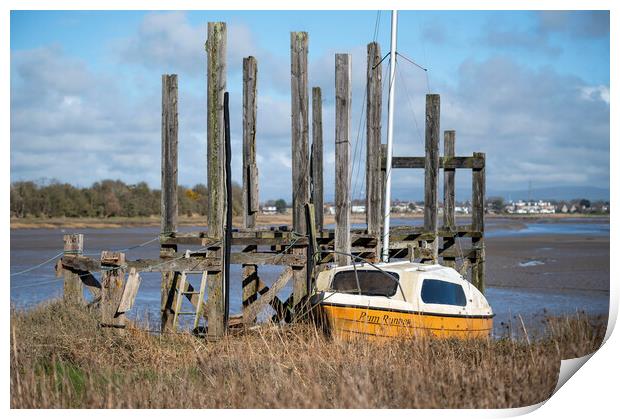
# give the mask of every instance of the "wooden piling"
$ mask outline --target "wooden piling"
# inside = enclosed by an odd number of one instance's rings
[[[225,181],[224,118],[224,95],[226,88],[226,53],[227,35],[226,24],[222,22],[209,22],[206,48],[208,60],[207,65],[207,103],[208,107],[207,126],[207,159],[208,163],[207,184],[209,194],[207,217],[207,232],[210,238],[223,240],[226,209]],[[224,277],[222,271],[223,258],[222,243],[219,247],[213,250],[210,255],[221,261],[220,267],[209,271],[207,285],[207,294],[206,311],[208,319],[208,327],[207,338],[212,341],[224,335]]]
[[[350,188],[350,139],[351,107],[351,54],[335,54],[335,73],[336,112],[335,125],[335,161],[336,165],[335,172],[335,231],[334,248],[336,252],[351,253],[350,222],[350,201],[351,197]],[[349,256],[336,253],[334,259],[338,266],[349,265],[351,260]]]
[[[257,86],[257,62],[254,57],[250,56],[243,59],[243,149],[243,197],[242,201],[243,207],[243,218],[244,228],[256,228],[256,217],[259,210],[258,187],[258,171],[256,161],[256,122],[257,106],[256,102]],[[246,264],[242,265],[242,304],[245,308],[256,299],[259,288],[259,281],[257,269],[257,265]],[[248,245],[243,251],[249,253],[255,253],[258,246]]]
[[[322,93],[320,87],[313,87],[312,92],[312,135],[311,160],[311,177],[312,185],[311,196],[315,211],[315,228],[319,231],[323,231],[323,198],[323,138],[322,115]]]
[[[424,226],[426,231],[435,235],[431,243],[432,255],[431,262],[436,264],[438,257],[438,241],[436,236],[438,229],[437,218],[438,183],[439,161],[439,140],[440,118],[440,96],[437,94],[426,94],[426,101],[425,149],[425,187]]]
[[[125,327],[126,321],[126,317],[125,312],[117,312],[122,299],[125,282],[125,254],[119,252],[101,251],[101,262],[102,268],[107,268],[102,272],[101,287],[101,303],[100,303],[101,317],[100,326],[121,328]]]
[[[382,191],[381,178],[381,155],[380,151],[381,141],[382,83],[381,49],[378,43],[372,42],[367,45],[367,117],[366,123],[367,140],[366,175],[366,220],[368,233],[379,237],[381,233],[382,220],[381,195]]]
[[[215,238],[222,238],[224,231],[224,221],[226,201],[224,187],[225,183],[224,164],[224,95],[226,88],[226,24],[222,22],[208,22],[208,35],[206,46],[208,59],[207,64],[207,157],[208,161],[207,184],[209,194],[207,216],[207,228],[209,236]]]
[[[83,283],[78,272],[65,268],[61,271],[63,272],[64,282],[63,289],[64,301],[68,303],[84,303],[83,288]],[[82,255],[83,251],[83,234],[69,234],[63,236],[64,248],[64,255]]]
[[[293,215],[293,230],[299,234],[307,235],[307,229],[305,215],[305,204],[309,202],[310,189],[309,184],[310,175],[308,141],[309,124],[308,119],[308,75],[307,70],[308,48],[308,34],[304,32],[291,32],[291,105],[292,127],[292,193]],[[298,307],[305,299],[308,293],[306,288],[307,280],[307,267],[298,267],[293,270],[293,307]],[[304,248],[293,248],[292,252],[306,259],[308,251]]]
[[[161,157],[161,223],[160,238],[166,238],[177,232],[178,206],[177,186],[178,182],[178,84],[177,75],[162,75],[162,107],[161,136],[162,140]],[[174,296],[174,286],[175,276],[174,272],[162,272],[161,291],[161,332],[165,331],[172,326],[172,300]],[[166,258],[177,252],[177,245],[161,244],[160,249],[160,257]]]
[[[476,237],[472,238],[472,247],[475,251],[475,257],[472,261],[472,267],[471,272],[472,274],[471,283],[484,293],[485,285],[485,253],[484,230],[485,194],[486,183],[484,166],[481,168],[473,169],[472,176],[472,230],[481,233],[481,237]],[[485,153],[474,152],[472,157],[481,159],[485,162]]]
[[[302,234],[306,233],[304,206],[309,200],[309,180],[308,131],[308,77],[307,68],[308,46],[308,34],[304,32],[291,32],[291,100],[292,122],[292,180],[293,230]]]
[[[446,168],[445,160],[455,156],[455,131],[451,130],[446,130],[444,134],[444,187],[443,191],[444,195],[443,204],[443,228],[451,231],[455,229],[455,168]],[[445,237],[443,241],[443,252],[448,255],[455,246],[456,237]],[[444,265],[454,268],[456,267],[456,261],[454,256],[443,256]]]
[[[256,120],[257,108],[256,103],[257,81],[257,63],[255,58],[251,56],[243,59],[243,163],[243,219],[245,228],[254,228],[256,224],[256,215],[258,211],[258,180],[256,176],[258,172],[256,162]]]

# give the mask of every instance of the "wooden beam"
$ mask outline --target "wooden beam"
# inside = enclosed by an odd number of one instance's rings
[[[455,228],[455,169],[444,167],[444,187],[443,191],[444,195],[443,204],[443,228],[450,231]],[[455,156],[455,131],[444,131],[444,157],[449,158]],[[454,237],[445,237],[443,243],[444,251],[453,248],[456,242]],[[454,268],[456,267],[456,260],[444,253],[443,258],[444,265]]]
[[[208,57],[207,68],[207,103],[208,107],[207,126],[207,158],[208,162],[207,185],[210,194],[208,203],[207,218],[207,232],[210,238],[224,240],[225,218],[227,206],[225,188],[226,181],[225,168],[225,135],[224,112],[224,96],[226,89],[226,66],[227,30],[225,22],[209,22],[206,48]],[[207,282],[207,293],[206,312],[208,320],[207,340],[218,340],[224,333],[224,277],[222,269],[209,271]],[[221,248],[211,252],[213,257],[223,260],[223,253]]]
[[[315,228],[320,232],[323,228],[323,218],[324,211],[323,198],[323,138],[322,115],[322,95],[320,87],[313,87],[312,92],[312,139],[313,137],[311,152],[312,200],[315,210]]]
[[[351,198],[350,185],[350,135],[351,113],[351,54],[335,54],[335,91],[336,95],[335,140],[335,216],[336,227],[335,232],[335,242],[334,247],[337,252],[350,253],[351,244],[350,229],[350,202]],[[350,264],[350,257],[342,254],[336,254],[334,258],[337,264],[341,266]]]
[[[162,110],[161,133],[162,146],[161,151],[161,223],[160,238],[164,239],[176,233],[178,225],[178,84],[177,75],[162,75]],[[171,303],[169,299],[173,297],[174,273],[163,271],[161,282],[161,294],[160,298],[161,308],[160,328],[163,333],[172,325],[172,316]],[[176,252],[177,248],[176,244],[166,244],[160,239],[160,253],[164,255]]]
[[[116,327],[121,328],[125,327],[126,321],[126,317],[124,312],[117,312],[122,296],[125,283],[125,272],[124,268],[125,264],[125,254],[119,252],[101,251],[101,265],[107,268],[102,272],[101,289],[101,301],[100,305],[101,313],[101,318],[100,325],[106,327]]]
[[[460,156],[448,157],[444,156],[439,158],[439,168],[444,169],[483,169],[485,164],[484,160],[476,157]],[[392,162],[392,169],[425,169],[425,157],[398,157],[394,156]],[[381,165],[381,169],[385,171],[385,158],[382,158]]]
[[[243,224],[245,228],[254,228],[256,224],[256,215],[258,211],[258,185],[256,157],[256,118],[257,108],[256,104],[257,82],[257,63],[254,57],[250,56],[243,59],[243,160],[242,164],[243,170]]]
[[[381,154],[380,150],[381,142],[382,80],[381,50],[378,43],[372,42],[367,45],[367,86],[366,91],[367,101],[366,105],[367,109],[366,127],[367,137],[366,178],[366,221],[369,234],[381,235],[382,218],[381,197],[382,190],[381,183]]]
[[[63,300],[68,303],[76,304],[80,304],[84,303],[83,290],[83,286],[80,274],[67,269],[63,269],[64,284],[63,287]],[[83,251],[83,234],[69,234],[63,236],[64,250],[64,256],[76,255],[77,256],[82,255]]]
[[[436,234],[438,229],[437,224],[438,175],[439,167],[439,140],[440,118],[440,96],[436,94],[426,94],[426,115],[425,138],[425,175],[424,224],[425,230]],[[437,262],[438,250],[438,240],[433,239],[431,245],[433,250],[431,262]]]
[[[309,161],[308,150],[309,144],[308,133],[309,129],[308,114],[308,75],[307,70],[308,48],[308,32],[291,32],[291,105],[292,127],[292,179],[293,229],[300,234],[306,234],[304,206],[309,200]]]

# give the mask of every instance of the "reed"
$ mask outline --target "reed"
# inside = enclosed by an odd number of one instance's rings
[[[548,320],[546,335],[530,338],[529,344],[523,339],[464,341],[422,339],[392,341],[378,344],[363,340],[347,342],[333,340],[308,324],[279,327],[267,325],[210,343],[183,333],[158,336],[132,326],[123,333],[98,327],[97,313],[81,307],[52,302],[28,311],[11,311],[11,407],[16,408],[442,408],[497,408],[526,406],[549,398],[556,384],[561,356],[575,357],[590,353],[600,346],[605,330],[603,319],[589,319],[584,316]]]

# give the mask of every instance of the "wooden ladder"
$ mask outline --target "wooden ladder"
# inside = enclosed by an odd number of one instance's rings
[[[200,319],[203,315],[204,297],[207,281],[207,271],[182,271],[180,279],[177,283],[176,294],[173,322],[173,328],[178,327],[178,320],[180,315],[194,315],[193,331],[197,329],[200,323]],[[182,307],[183,297],[187,295],[195,295],[198,294],[198,300],[196,306],[196,311],[187,311],[185,312],[181,311]],[[197,275],[201,273],[201,282],[199,291],[186,291],[187,275]]]

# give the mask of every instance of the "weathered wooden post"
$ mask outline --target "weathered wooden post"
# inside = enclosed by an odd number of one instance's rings
[[[165,238],[177,233],[178,203],[177,194],[178,172],[178,84],[177,75],[162,75],[162,117],[161,134],[162,138],[161,161],[161,220],[160,239]],[[165,331],[172,326],[173,314],[173,302],[175,290],[175,272],[162,272],[161,291],[161,332]],[[170,258],[177,250],[176,244],[161,244],[160,249],[160,258]]]
[[[381,51],[378,43],[372,42],[367,45],[367,118],[366,122],[367,140],[366,173],[366,219],[368,234],[375,235],[379,239],[381,232],[382,221],[381,212],[381,195],[382,191],[381,180],[381,122],[382,100],[382,80]]]
[[[207,57],[207,159],[208,163],[207,182],[209,193],[207,216],[207,232],[209,237],[223,240],[226,209],[225,181],[224,130],[224,94],[226,90],[226,47],[227,37],[226,24],[222,22],[209,22],[206,46]],[[209,271],[206,309],[208,320],[208,328],[207,339],[214,340],[224,335],[224,278],[222,272],[223,259],[222,244],[211,254],[222,261],[219,267]]]
[[[101,301],[100,305],[101,313],[101,326],[122,328],[125,327],[126,321],[125,312],[118,312],[117,310],[122,298],[125,280],[125,254],[123,253],[108,251],[102,251],[101,256],[102,277],[101,280]],[[176,298],[183,298],[179,296]]]
[[[244,228],[253,229],[256,225],[256,217],[259,210],[258,187],[258,171],[256,161],[256,121],[257,107],[256,103],[257,85],[257,60],[251,56],[243,59],[243,162],[243,218]],[[244,308],[256,300],[259,287],[258,280],[257,265],[251,264],[243,264],[242,291],[242,304]],[[249,245],[245,247],[244,252],[256,252],[257,245]]]
[[[79,274],[71,270],[65,268],[63,270],[64,284],[63,289],[64,297],[64,301],[70,303],[84,303],[83,288],[83,284]],[[69,234],[63,236],[64,248],[64,255],[82,255],[83,251],[83,234]]]
[[[322,232],[323,226],[323,141],[322,112],[322,95],[320,87],[313,87],[312,92],[312,134],[311,165],[312,169],[311,173],[312,185],[312,201],[315,211],[315,229]]]
[[[335,220],[336,224],[334,242],[334,248],[336,252],[351,253],[350,222],[350,162],[349,158],[350,152],[351,93],[351,54],[335,54],[335,83],[336,103],[335,134]],[[336,253],[334,259],[339,266],[350,265],[351,258],[347,255]]]
[[[299,234],[307,234],[307,228],[305,218],[305,204],[309,202],[309,184],[310,172],[309,168],[308,133],[309,129],[308,114],[308,76],[307,69],[308,47],[308,34],[304,32],[291,32],[291,104],[292,126],[292,182],[293,230]],[[297,306],[307,294],[307,268],[296,268],[293,273],[293,305]],[[306,256],[307,249],[293,249],[293,252]]]
[[[472,248],[475,252],[475,256],[472,260],[472,282],[480,291],[484,293],[485,283],[485,254],[484,231],[485,193],[485,153],[475,152],[473,155],[474,159],[481,159],[484,163],[482,168],[474,168],[472,174],[472,231],[480,233],[480,237],[472,237]]]
[[[439,143],[440,121],[440,96],[437,94],[426,94],[426,101],[425,149],[425,192],[424,223],[425,231],[434,235],[431,244],[432,255],[431,262],[436,263],[438,259],[437,218],[438,183],[439,161]]]
[[[455,169],[446,167],[450,158],[455,156],[455,131],[448,130],[444,132],[444,182],[443,217],[443,228],[450,231],[455,231]],[[445,237],[443,241],[443,250],[447,255],[443,256],[444,265],[455,268],[456,264],[454,253],[456,236]]]

